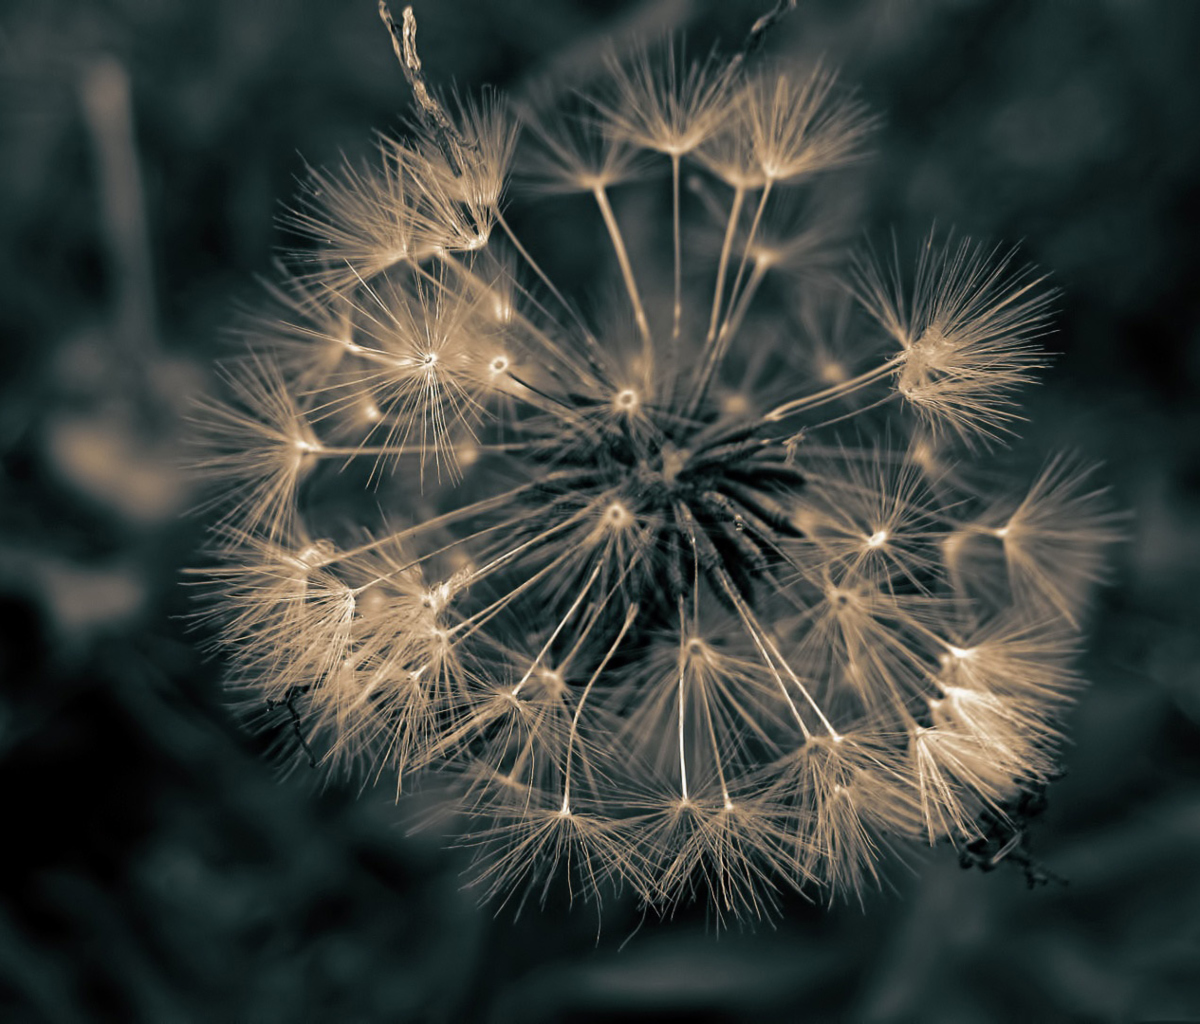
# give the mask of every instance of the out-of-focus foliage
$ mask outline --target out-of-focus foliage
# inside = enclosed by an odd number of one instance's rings
[[[392,126],[408,95],[372,3],[9,0],[0,14],[0,546],[0,768],[9,861],[0,906],[0,1017],[13,1021],[194,1020],[624,1019],[941,1021],[1144,1020],[1200,1017],[1200,884],[1200,590],[1200,314],[1198,213],[1200,5],[1164,0],[1071,4],[807,0],[768,39],[772,55],[825,53],[888,119],[864,182],[873,231],[923,232],[931,219],[976,236],[1025,240],[1023,254],[1054,272],[1063,294],[1056,364],[1032,400],[1029,458],[1066,444],[1105,460],[1120,502],[1136,511],[1116,579],[1096,610],[1087,674],[1094,682],[1073,716],[1067,772],[1031,829],[1034,858],[1067,881],[1027,890],[1020,867],[962,871],[946,848],[864,908],[788,906],[778,928],[715,938],[688,914],[643,927],[618,907],[597,940],[595,917],[558,906],[514,920],[480,914],[459,887],[454,858],[399,830],[390,800],[278,783],[228,724],[219,704],[216,667],[197,658],[178,574],[198,543],[180,462],[186,394],[199,390],[247,274],[264,271],[281,236],[271,215],[305,167],[361,151],[367,129]],[[699,53],[715,38],[733,46],[765,4],[672,1],[646,4],[449,0],[419,8],[423,60],[434,77],[523,90],[541,70],[598,59],[602,42],[627,28],[686,28]]]

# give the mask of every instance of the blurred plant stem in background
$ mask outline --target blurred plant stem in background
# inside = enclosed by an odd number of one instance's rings
[[[129,389],[135,393],[147,393],[146,369],[159,353],[155,292],[141,172],[135,139],[130,81],[124,67],[112,57],[101,57],[84,71],[80,86],[80,95],[94,155],[106,248],[113,317],[111,336],[126,368],[139,376]]]

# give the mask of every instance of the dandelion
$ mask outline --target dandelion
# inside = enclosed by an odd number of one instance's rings
[[[880,882],[892,850],[909,842],[970,844],[1019,792],[1052,778],[1062,710],[1079,685],[1071,666],[1085,601],[1119,525],[1079,462],[1055,457],[1022,499],[971,484],[973,445],[999,443],[1017,420],[1015,393],[1045,361],[1035,343],[1049,328],[1050,291],[1009,252],[929,235],[909,286],[902,266],[863,255],[839,276],[833,225],[810,214],[812,189],[862,152],[874,119],[828,70],[759,69],[743,54],[689,61],[673,42],[618,57],[561,103],[516,111],[497,97],[444,100],[424,81],[411,9],[398,26],[381,6],[417,103],[407,138],[378,140],[373,164],[312,173],[289,223],[314,244],[291,258],[271,308],[243,333],[250,352],[227,369],[230,400],[204,407],[202,469],[220,480],[205,612],[229,658],[238,704],[302,762],[397,788],[434,783],[475,863],[472,886],[497,901],[542,899],[557,886],[589,900],[623,887],[660,913],[699,900],[719,919],[770,915],[783,892],[843,896]],[[590,204],[603,302],[575,303],[556,282],[554,253],[533,253],[507,221],[504,204],[529,202],[524,217],[556,217],[556,196],[574,190]],[[620,196],[627,184],[657,193],[657,212],[633,232]],[[525,191],[510,199],[513,167]]]

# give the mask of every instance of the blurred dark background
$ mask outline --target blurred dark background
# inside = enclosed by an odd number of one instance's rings
[[[198,655],[181,568],[196,563],[203,532],[182,467],[188,398],[209,386],[225,327],[282,240],[274,219],[306,166],[366,152],[372,128],[393,128],[409,97],[372,0],[6,0],[0,12],[0,853],[0,1021],[541,1021],[621,1019],[904,1022],[1200,1020],[1200,69],[1200,4],[1185,0],[804,0],[768,40],[774,56],[826,55],[886,118],[876,159],[862,175],[867,229],[917,239],[933,223],[1021,246],[1063,289],[1054,367],[1032,395],[1018,461],[1066,446],[1103,461],[1118,504],[1133,510],[1129,536],[1095,611],[1085,666],[1093,684],[1073,713],[1066,771],[1030,832],[1036,860],[1065,881],[1029,888],[1020,866],[964,872],[948,848],[892,875],[895,891],[827,909],[789,903],[777,924],[715,935],[699,910],[644,924],[631,905],[607,905],[603,929],[588,906],[491,915],[460,889],[458,856],[405,831],[390,799],[281,781],[221,710],[218,663]],[[606,42],[625,33],[686,29],[697,52],[717,40],[731,50],[768,3],[748,0],[433,0],[417,4],[422,57],[433,80],[522,91],[537,74],[594,61]]]

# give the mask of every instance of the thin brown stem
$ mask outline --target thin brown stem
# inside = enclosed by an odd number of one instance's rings
[[[610,237],[618,261],[633,310],[636,323],[643,342],[643,354],[644,360],[643,373],[645,380],[650,381],[653,365],[653,343],[649,325],[637,286],[631,263],[621,232],[606,191],[602,185],[596,185],[593,192]]]
[[[718,265],[708,333],[706,339],[706,345],[712,343],[716,337],[723,298],[725,281],[733,240],[740,217],[746,191],[744,186],[740,185],[735,190],[734,197],[728,220]]]
[[[672,167],[673,233],[674,253],[674,298],[672,339],[677,345],[680,336],[682,311],[682,277],[680,187],[680,154],[673,151],[671,155]]]
[[[566,757],[564,769],[564,792],[561,812],[564,816],[570,814],[570,791],[573,749],[577,737],[579,721],[585,704],[594,685],[617,650],[638,614],[639,606],[635,603],[628,609],[624,622],[617,635],[591,676],[582,693],[571,724],[566,750]]]

